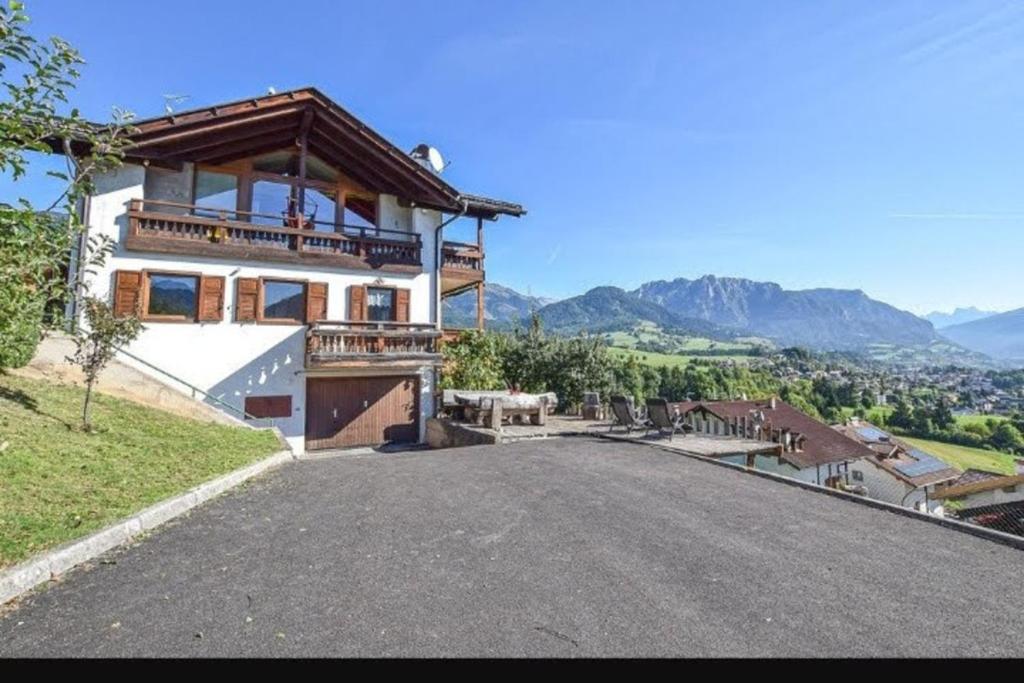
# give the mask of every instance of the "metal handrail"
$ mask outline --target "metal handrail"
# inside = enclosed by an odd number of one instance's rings
[[[116,351],[150,368],[187,387],[193,391],[193,399],[195,399],[194,393],[197,392],[201,394],[206,398],[228,409],[233,412],[240,414],[245,419],[258,422],[264,420],[269,421],[269,426],[274,427],[273,418],[260,418],[248,413],[244,410],[231,405],[165,370],[129,352],[122,347],[116,346],[112,346]]]

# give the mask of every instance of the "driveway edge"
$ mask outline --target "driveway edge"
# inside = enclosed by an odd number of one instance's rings
[[[715,458],[654,442],[599,433],[587,434],[611,441],[619,441],[650,446],[662,451],[686,457],[754,476],[815,492],[933,524],[1012,547],[1019,550],[1024,550],[1024,537],[1014,535],[946,517],[940,517],[890,503],[860,496],[847,492],[761,470],[719,460]]]
[[[6,570],[0,571],[0,605],[11,601],[72,568],[127,542],[144,532],[155,528],[182,515],[205,502],[245,482],[295,458],[291,451],[284,450],[262,460],[196,486],[184,493],[152,505],[129,517],[85,537],[68,543]]]

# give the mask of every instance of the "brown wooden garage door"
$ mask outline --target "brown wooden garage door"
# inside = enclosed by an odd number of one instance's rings
[[[306,427],[306,449],[312,450],[353,446],[416,442],[419,437],[419,381],[417,377],[362,377],[358,378],[307,378]]]

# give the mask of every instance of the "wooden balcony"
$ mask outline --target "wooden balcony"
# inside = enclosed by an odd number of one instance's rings
[[[414,233],[350,226],[309,220],[301,217],[289,217],[207,208],[193,205],[154,200],[131,200],[128,213],[129,225],[124,247],[129,250],[243,260],[255,260],[322,265],[331,267],[399,272],[422,272],[420,235]]]
[[[371,366],[378,367],[417,367],[427,363],[439,363],[441,359],[439,352],[439,340],[442,335],[433,325],[418,323],[339,321],[315,323],[307,331],[306,357],[306,367],[310,369],[342,368]]]
[[[483,260],[484,256],[482,247],[476,244],[445,241],[442,246],[442,297],[452,296],[472,288],[484,280]]]

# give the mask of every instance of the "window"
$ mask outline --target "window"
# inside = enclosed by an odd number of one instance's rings
[[[395,320],[395,289],[367,287],[367,319],[371,321],[391,321]]]
[[[1011,494],[1016,492],[1017,490],[1017,486],[1015,485],[1010,485],[1012,486],[1003,487],[1002,490],[1003,493]]]
[[[236,175],[202,170],[197,170],[195,177],[194,204],[203,208],[195,211],[195,215],[208,216],[218,216],[222,209],[233,214],[237,207],[238,195],[238,179]],[[205,211],[201,209],[214,209],[214,211]]]
[[[857,482],[863,482],[864,478],[863,472],[855,470],[851,471],[852,479]]]
[[[147,273],[148,296],[145,316],[151,318],[175,319],[195,321],[197,317],[199,284],[198,276],[157,273]]]
[[[306,316],[305,295],[306,289],[304,283],[291,281],[273,280],[263,280],[262,314],[261,319],[271,321],[283,321],[301,323],[305,321]]]
[[[260,180],[252,184],[252,206],[251,211],[255,214],[262,214],[252,216],[251,222],[263,225],[270,225],[276,227],[284,227],[289,211],[289,205],[291,201],[291,185],[274,181]]]
[[[304,211],[307,220],[323,223],[313,225],[311,229],[334,232],[334,223],[336,219],[336,193],[311,187],[307,187],[305,190]]]
[[[376,203],[373,199],[358,196],[346,195],[344,206],[343,222],[346,227],[359,229],[360,228],[374,228],[377,224],[377,216]]]

